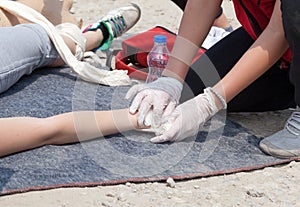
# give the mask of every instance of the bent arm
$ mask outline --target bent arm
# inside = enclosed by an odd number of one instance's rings
[[[280,0],[277,0],[274,9],[270,22],[264,31],[249,49],[241,58],[233,68],[214,88],[217,92],[223,96],[226,100],[228,102],[234,98],[237,94],[243,90],[253,82],[270,68],[284,53],[288,49],[288,44],[285,38],[284,33],[282,22],[280,6]]]
[[[211,1],[203,0],[188,0],[181,22],[178,34],[167,66],[163,73],[164,76],[174,77],[180,81],[183,82],[188,71],[190,65],[196,53],[208,34],[211,27],[215,19],[217,13],[221,5],[222,0],[215,0]]]

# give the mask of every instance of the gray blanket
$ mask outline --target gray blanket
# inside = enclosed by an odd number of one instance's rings
[[[250,134],[242,127],[226,118],[224,114],[218,114],[216,118],[208,122],[195,138],[190,138],[183,142],[160,144],[150,144],[149,139],[154,135],[150,133],[130,131],[122,134],[116,134],[86,142],[61,146],[47,146],[8,156],[0,159],[0,195],[37,190],[61,187],[106,185],[129,182],[163,181],[170,177],[177,179],[187,179],[256,169],[276,164],[289,162],[291,160],[281,160],[266,155],[259,150],[258,143],[260,139]],[[46,117],[65,112],[77,110],[102,110],[124,108],[129,106],[129,102],[122,99],[129,87],[114,87],[100,86],[78,81],[68,68],[62,69],[41,69],[22,79],[8,91],[0,95],[0,117],[26,116]]]

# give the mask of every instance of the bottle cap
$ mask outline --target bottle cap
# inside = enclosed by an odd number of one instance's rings
[[[167,37],[163,35],[156,35],[154,38],[154,42],[159,43],[166,43]]]

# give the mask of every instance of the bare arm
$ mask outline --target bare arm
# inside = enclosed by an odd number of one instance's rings
[[[222,1],[220,0],[206,1],[208,0],[189,0],[186,6],[183,17],[181,21],[178,36],[174,45],[166,70],[164,70],[163,75],[173,77],[183,82],[188,71],[190,65],[194,57],[200,46],[205,39],[215,19],[215,17],[220,7]]]
[[[270,22],[268,26],[251,47],[242,57],[228,74],[214,87],[226,100],[228,102],[249,85],[269,69],[284,53],[288,49],[288,44],[285,38],[282,23],[280,5],[280,0],[277,0],[274,9]]]
[[[6,155],[13,153],[38,147],[49,144],[58,145],[88,140],[111,134],[136,129],[137,125],[136,115],[131,115],[128,111],[128,109],[121,109],[123,110],[107,111],[86,111],[65,113],[47,118],[19,117],[5,118],[0,119],[0,157]]]

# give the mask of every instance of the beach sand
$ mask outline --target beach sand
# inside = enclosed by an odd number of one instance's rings
[[[179,182],[176,182],[175,188],[168,187],[166,183],[149,183],[139,184],[127,183],[126,185],[102,186],[91,188],[66,188],[51,190],[32,192],[0,197],[0,206],[7,207],[18,207],[22,206],[31,207],[82,207],[111,206],[154,206],[215,206],[295,206],[300,205],[299,189],[300,191],[300,163],[293,162],[287,165],[266,168],[261,170],[205,178]],[[130,32],[140,32],[151,28],[157,25],[161,25],[166,27],[173,31],[177,31],[182,13],[171,1],[167,0],[156,1],[142,0],[131,0],[142,8],[142,15],[141,19],[138,23]],[[238,113],[228,115],[233,119],[247,128],[256,135],[260,137],[269,135],[284,127],[284,122],[292,111],[287,110],[279,112],[255,113]],[[73,10],[78,18],[82,18],[86,24],[87,23],[96,21],[109,10],[129,2],[125,0],[107,0],[103,1],[91,0],[77,0],[74,4]],[[232,7],[231,2],[225,0],[224,5],[224,10],[231,21],[234,27],[238,27]]]

